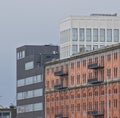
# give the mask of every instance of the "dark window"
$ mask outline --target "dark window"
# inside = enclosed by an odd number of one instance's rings
[[[107,57],[107,61],[111,61],[111,54],[108,54]]]
[[[77,68],[80,68],[80,61],[78,61],[77,64]]]
[[[71,63],[71,69],[74,69],[74,63]]]
[[[77,75],[77,84],[80,84],[80,75]]]
[[[117,52],[115,52],[114,55],[114,60],[117,60],[118,54],[117,56]]]

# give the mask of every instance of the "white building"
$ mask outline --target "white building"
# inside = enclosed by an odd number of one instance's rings
[[[74,54],[82,52],[83,50],[87,51],[99,48],[101,48],[108,45],[114,44],[118,42],[120,42],[119,36],[120,32],[120,17],[115,14],[93,14],[89,16],[71,16],[62,20],[60,24],[60,58],[66,58]]]

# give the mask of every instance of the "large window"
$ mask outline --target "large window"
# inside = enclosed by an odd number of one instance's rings
[[[78,29],[76,28],[72,28],[72,39],[73,41],[77,41],[78,39]]]
[[[107,42],[112,42],[112,29],[107,29]]]
[[[33,104],[30,104],[21,106],[17,106],[17,113],[21,113],[35,111],[39,111],[43,110],[43,103],[37,103]]]
[[[100,41],[103,42],[105,41],[105,29],[100,29]]]
[[[42,88],[40,89],[36,89],[34,90],[21,92],[17,93],[17,100],[21,100],[24,99],[36,97],[43,96],[43,89]]]
[[[91,41],[91,29],[86,29],[86,41]]]
[[[25,64],[25,70],[29,70],[34,68],[34,64],[33,61],[31,61],[26,63]]]
[[[78,46],[76,45],[72,45],[72,54],[76,54],[78,51],[77,52]]]
[[[114,29],[114,42],[119,42],[119,29]]]
[[[17,81],[17,87],[19,87],[32,84],[40,82],[44,81],[43,80],[43,79],[42,75],[37,75],[35,76],[30,77],[22,79],[21,79]]]
[[[96,42],[98,41],[98,29],[93,29],[93,41]]]
[[[80,41],[84,41],[85,37],[84,29],[82,28],[79,29],[79,36],[80,34],[79,38],[80,36]]]

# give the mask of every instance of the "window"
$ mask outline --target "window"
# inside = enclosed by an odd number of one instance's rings
[[[107,61],[111,61],[111,54],[108,54],[107,57]]]
[[[77,84],[80,84],[80,75],[77,75]]]
[[[71,99],[74,99],[74,95],[71,95]]]
[[[72,104],[71,107],[71,111],[74,112],[74,104]]]
[[[25,57],[25,51],[24,50],[22,51],[17,52],[17,56],[16,54],[17,57],[17,61],[19,59],[21,59]]]
[[[95,101],[95,110],[98,110],[98,101]]]
[[[22,79],[18,80],[17,83],[17,87],[28,85],[40,82],[44,81],[43,80],[43,79],[42,75],[34,75],[36,76],[29,77]]]
[[[83,60],[83,67],[86,67],[86,60]]]
[[[107,75],[108,79],[111,78],[111,69],[107,69]]]
[[[80,61],[78,61],[77,64],[77,68],[80,68]]]
[[[84,74],[82,75],[83,79],[83,83],[86,83],[86,74]]]
[[[117,60],[117,56],[118,56],[116,51],[114,54],[114,60]]]
[[[107,29],[107,42],[112,42],[112,29]]]
[[[114,94],[117,94],[117,89],[115,89],[113,90]]]
[[[54,80],[52,80],[51,82],[51,86],[53,89],[54,85]]]
[[[94,50],[98,49],[98,45],[93,45],[93,50]]]
[[[83,28],[81,28],[79,29],[80,41],[84,41],[85,37],[85,33]]]
[[[93,29],[93,41],[96,42],[98,41],[98,29]]]
[[[105,29],[100,29],[100,40],[101,42],[105,42]]]
[[[114,42],[119,42],[119,29],[114,29]]]
[[[117,108],[117,99],[114,99],[114,108]]]
[[[86,45],[86,51],[90,51],[91,49],[91,45]]]
[[[33,61],[31,61],[26,63],[25,64],[25,70],[29,70],[34,68],[34,64]]]
[[[34,104],[34,111],[38,111],[43,110],[43,103],[38,103]]]
[[[25,84],[28,85],[32,84],[33,82],[33,77],[29,77],[25,79]]]
[[[78,29],[76,28],[72,28],[72,41],[77,41],[78,39]]]
[[[78,46],[76,45],[72,45],[72,54],[76,54],[78,51],[77,52]]]
[[[92,77],[92,73],[89,73],[88,76],[89,79],[93,78]]]
[[[41,88],[42,89],[38,89],[34,90],[34,97],[43,96],[43,89]]]
[[[25,82],[24,84],[24,79],[21,79],[17,81],[17,87],[24,86]]]
[[[86,41],[91,41],[91,29],[86,29]]]
[[[111,100],[109,100],[109,108],[111,108]]]
[[[98,92],[96,90],[94,95],[97,96],[98,96]]]
[[[80,104],[77,104],[77,111],[80,111]]]
[[[80,94],[77,94],[77,98],[80,98]]]
[[[74,85],[74,76],[71,76],[71,85]]]
[[[19,93],[17,93],[17,100],[23,99],[23,93],[21,92]]]
[[[74,69],[74,63],[71,63],[71,69]]]
[[[83,103],[83,111],[86,111],[86,103]]]
[[[118,73],[118,68],[116,67],[114,67],[114,77],[117,77]]]
[[[88,105],[88,109],[91,110],[92,110],[92,102],[89,102]]]

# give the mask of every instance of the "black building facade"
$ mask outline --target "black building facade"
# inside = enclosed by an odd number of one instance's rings
[[[54,59],[58,59],[59,57],[59,47],[57,46],[49,45],[37,46],[27,45],[25,46],[24,46],[17,48],[16,53],[17,53],[16,57],[17,67],[17,81],[16,85],[17,97],[17,118],[45,118],[44,103],[44,64],[48,61],[50,61]]]

